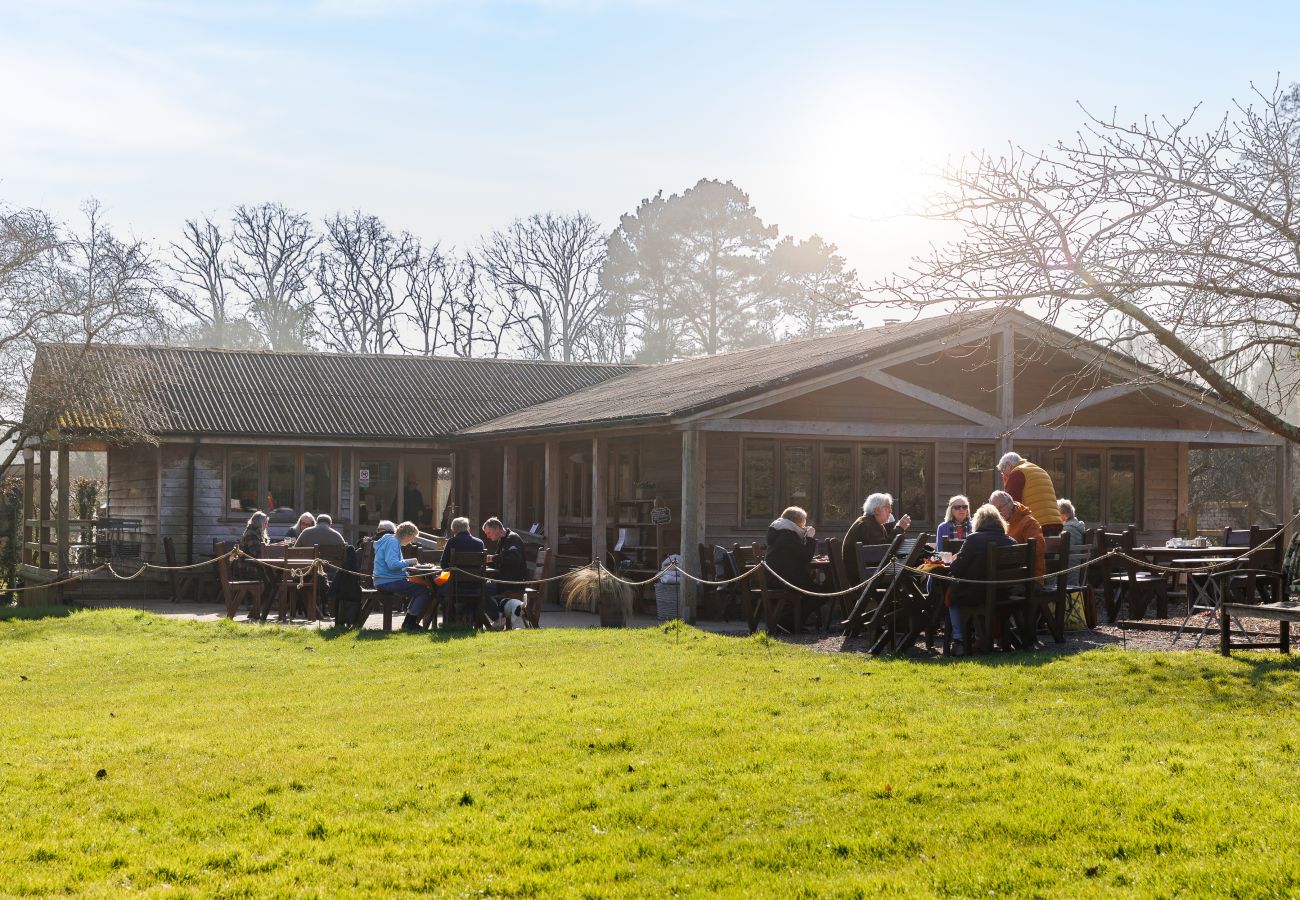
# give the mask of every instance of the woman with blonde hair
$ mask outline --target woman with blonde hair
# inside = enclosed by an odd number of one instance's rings
[[[973,530],[954,559],[950,571],[953,578],[977,581],[987,580],[988,551],[990,547],[1014,545],[1015,541],[1006,534],[1006,524],[997,508],[990,504],[984,504],[977,510],[972,518]],[[975,606],[984,602],[987,585],[960,581],[954,582],[949,594],[950,604],[949,612],[951,627],[952,655],[963,656],[967,649],[963,629],[961,607]],[[986,627],[992,627],[992,623],[986,623]]]
[[[942,552],[945,539],[964,540],[969,536],[972,529],[969,499],[963,495],[954,495],[949,501],[944,521],[939,525],[936,535],[936,549]]]

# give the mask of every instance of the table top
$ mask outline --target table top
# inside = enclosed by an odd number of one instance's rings
[[[1190,567],[1199,566],[1211,566],[1224,564],[1238,561],[1238,557],[1233,556],[1223,557],[1217,557],[1203,556],[1192,558],[1177,558],[1168,560],[1169,565]]]
[[[1231,558],[1235,558],[1235,555],[1245,552],[1248,548],[1227,548],[1220,546],[1178,548],[1165,546],[1137,546],[1132,552],[1150,556],[1187,557],[1199,557],[1229,554],[1234,554]]]

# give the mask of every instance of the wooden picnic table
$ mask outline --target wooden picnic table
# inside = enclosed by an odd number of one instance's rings
[[[309,567],[314,567],[317,556],[313,547],[311,556],[304,556],[300,558],[286,557],[284,551],[293,549],[285,544],[270,544],[265,548],[279,551],[278,555],[263,555],[259,560],[261,566],[280,571],[278,590],[284,592],[292,590],[305,592],[307,600],[307,615],[313,621],[320,619],[317,600],[318,580],[314,572],[309,573],[300,580],[295,573]],[[282,600],[280,620],[292,619],[292,608]],[[288,595],[281,592],[282,598]],[[266,603],[271,602],[268,596]]]

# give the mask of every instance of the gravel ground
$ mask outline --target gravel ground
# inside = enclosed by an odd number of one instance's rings
[[[1113,625],[1101,623],[1094,629],[1066,633],[1066,644],[1056,645],[1046,633],[1040,634],[1041,652],[1056,654],[1070,653],[1104,647],[1148,651],[1184,651],[1218,652],[1219,636],[1217,622],[1212,622],[1197,647],[1197,636],[1207,620],[1204,615],[1194,616],[1175,644],[1178,628],[1182,623],[1186,611],[1171,609],[1171,617],[1164,619],[1122,620]],[[860,639],[847,640],[838,635],[826,636],[808,634],[800,636],[781,636],[785,642],[803,645],[820,652],[868,652],[868,643]],[[1277,623],[1268,620],[1242,619],[1252,642],[1278,640]],[[928,652],[919,641],[908,655],[919,658],[937,657],[941,655],[938,647]],[[1240,642],[1244,640],[1234,624],[1234,640]],[[1276,649],[1256,652],[1277,653]],[[1293,641],[1298,637],[1293,629]]]

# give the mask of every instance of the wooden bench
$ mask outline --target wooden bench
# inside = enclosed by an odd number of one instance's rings
[[[1263,604],[1249,604],[1225,602],[1221,605],[1220,616],[1220,652],[1224,655],[1229,655],[1232,649],[1278,649],[1281,653],[1290,654],[1290,640],[1289,627],[1291,622],[1300,622],[1300,601],[1282,601],[1282,602]],[[1233,644],[1231,636],[1231,619],[1234,615],[1240,617],[1247,617],[1271,620],[1279,623],[1279,640],[1275,642],[1254,642]]]

